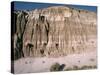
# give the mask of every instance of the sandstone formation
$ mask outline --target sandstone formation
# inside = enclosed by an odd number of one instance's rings
[[[91,48],[95,48],[93,49],[96,50],[96,45],[97,31],[97,14],[94,12],[79,9],[71,8],[64,6],[54,6],[50,7],[41,9],[37,9],[30,11],[14,11],[14,24],[13,37],[12,35],[14,45],[13,46],[15,60],[16,59],[23,57],[31,57],[29,56],[36,57],[46,56],[49,57],[54,57],[63,56],[74,53],[81,53],[87,51],[91,51]]]

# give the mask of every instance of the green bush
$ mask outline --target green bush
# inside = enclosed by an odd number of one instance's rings
[[[50,69],[50,71],[59,71],[60,67],[60,64],[58,63],[56,63],[52,65]]]

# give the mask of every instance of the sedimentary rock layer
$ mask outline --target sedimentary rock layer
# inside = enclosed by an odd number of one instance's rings
[[[71,8],[64,6],[52,6],[54,7],[50,7],[41,9],[37,9],[30,11],[14,11],[14,31],[12,38],[13,36],[14,47],[13,45],[14,50],[15,58],[19,58],[23,56],[23,57],[34,56],[32,57],[48,56],[55,57],[62,56],[73,53],[80,53],[86,51],[91,51],[91,48],[89,47],[95,48],[96,46],[96,40],[95,40],[97,36],[96,37],[97,33],[96,31],[97,23],[97,15],[95,12],[91,12],[91,11],[77,9]]]

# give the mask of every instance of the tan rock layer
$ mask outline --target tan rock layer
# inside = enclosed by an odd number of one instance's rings
[[[32,11],[20,11],[16,12],[17,18],[16,16],[15,22],[16,20],[16,24],[14,24],[16,27],[16,32],[14,32],[14,36],[15,37],[14,42],[15,43],[14,47],[15,55],[27,57],[28,56],[38,57],[43,56],[50,56],[55,57],[62,56],[73,53],[80,53],[89,50],[90,43],[91,39],[93,42],[97,42],[93,40],[97,39],[96,38],[97,32],[97,24],[96,20],[97,18],[96,13],[88,11],[75,9],[70,8],[62,6],[54,7],[56,6],[42,9],[36,9]],[[92,44],[91,47],[96,47],[96,44]],[[17,35],[16,37],[15,35]],[[18,39],[19,37],[19,41]],[[21,53],[23,54],[20,54]]]

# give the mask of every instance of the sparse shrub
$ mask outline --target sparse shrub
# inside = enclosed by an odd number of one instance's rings
[[[81,70],[86,69],[93,69],[97,67],[98,66],[89,66],[85,65],[80,68]]]
[[[80,68],[78,66],[74,65],[73,67],[69,67],[64,70],[66,71],[75,70],[79,70]]]
[[[80,68],[82,70],[87,69],[87,66],[85,65]]]
[[[58,63],[56,63],[52,65],[50,69],[50,71],[63,71],[65,66],[65,64],[61,64],[61,65]]]
[[[70,67],[69,67],[65,69],[65,71],[69,71],[73,69]]]
[[[79,70],[79,67],[75,65],[73,66],[73,70]]]
[[[60,67],[60,64],[58,63],[56,63],[52,65],[50,69],[50,71],[59,71]]]
[[[92,67],[94,69],[98,67],[95,65]]]
[[[85,65],[81,67],[75,66],[71,67],[73,68],[69,67],[64,70],[64,71],[77,70],[81,70],[90,69],[94,69],[98,67],[95,65],[93,66],[89,65],[91,66]]]

